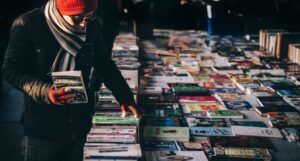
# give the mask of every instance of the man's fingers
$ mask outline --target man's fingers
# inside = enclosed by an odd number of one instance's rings
[[[121,105],[121,107],[122,117],[126,117],[126,109],[124,105]]]
[[[57,95],[63,95],[71,93],[71,90],[64,88],[62,88],[58,90],[55,92]]]
[[[65,100],[72,99],[77,95],[73,94],[64,94],[66,95],[61,95],[57,97],[61,100]]]
[[[134,116],[134,117],[138,117],[139,115],[136,109],[132,106],[128,106],[129,109],[133,112]]]

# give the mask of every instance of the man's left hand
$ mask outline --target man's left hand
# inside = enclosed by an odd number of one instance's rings
[[[132,105],[127,106],[125,105],[121,105],[122,117],[126,117],[127,113],[126,112],[128,108],[131,112],[132,110],[132,112],[134,115],[134,117],[139,117],[139,114],[136,108]]]

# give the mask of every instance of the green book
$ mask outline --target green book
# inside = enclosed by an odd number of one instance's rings
[[[144,139],[167,141],[189,141],[190,134],[189,133],[189,128],[187,127],[167,127],[149,126],[145,126],[144,133]]]
[[[177,92],[186,92],[201,91],[206,91],[206,88],[205,88],[201,86],[177,86],[173,87],[174,91]]]
[[[208,116],[211,118],[234,118],[241,119],[243,118],[243,114],[238,111],[234,110],[222,110],[218,111],[208,111]]]
[[[128,125],[128,124],[132,125],[136,125],[139,124],[139,119],[135,117],[131,116],[124,117],[124,118],[119,115],[95,115],[93,118],[92,123],[97,124],[124,124]]]

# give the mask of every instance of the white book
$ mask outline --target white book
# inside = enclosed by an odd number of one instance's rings
[[[203,151],[147,151],[145,152],[146,160],[147,161],[171,161],[180,160],[197,161],[208,161],[207,157]]]
[[[249,136],[260,137],[277,138],[283,138],[283,137],[280,131],[276,128],[270,128],[256,127],[238,126],[231,126],[231,127],[234,132],[236,136]]]
[[[93,159],[100,158],[113,158],[117,159],[117,158],[121,159],[130,158],[141,158],[142,156],[142,154],[141,149],[139,144],[114,144],[96,143],[86,143],[84,149],[84,154],[85,158],[95,158]]]
[[[62,72],[52,72],[51,74],[54,85],[57,91],[58,90],[62,88],[63,88],[71,90],[71,92],[75,94],[76,96],[72,101],[70,104],[75,104],[88,103],[88,98],[87,93],[81,71],[64,71]]]

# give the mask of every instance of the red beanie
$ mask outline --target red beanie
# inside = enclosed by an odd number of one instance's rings
[[[59,12],[63,15],[74,15],[91,12],[96,10],[98,6],[98,0],[56,0],[56,6]]]

